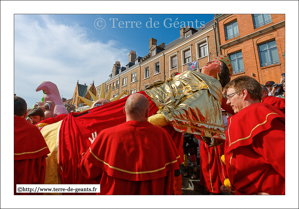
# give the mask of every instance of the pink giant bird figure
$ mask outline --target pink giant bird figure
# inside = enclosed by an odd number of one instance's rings
[[[44,90],[43,91],[45,95],[44,98],[45,105],[44,106],[46,111],[45,112],[45,119],[51,117],[55,117],[60,114],[68,114],[68,112],[65,106],[64,106],[57,87],[55,84],[49,81],[44,81],[37,87],[36,91]]]

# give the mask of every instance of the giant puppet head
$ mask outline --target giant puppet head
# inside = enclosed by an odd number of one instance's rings
[[[55,117],[60,114],[68,114],[68,112],[65,106],[64,106],[57,87],[55,84],[49,81],[44,81],[37,87],[36,91],[44,90],[43,91],[45,95],[44,96],[45,119],[51,117]]]
[[[219,56],[212,60],[208,62],[207,63],[202,69],[201,73],[212,77],[218,79],[221,84],[222,88],[223,87],[230,81],[231,74],[232,76],[232,71],[233,71],[231,62],[228,56],[226,55],[219,55]]]

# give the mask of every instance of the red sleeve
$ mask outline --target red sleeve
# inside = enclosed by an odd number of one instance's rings
[[[285,124],[283,123],[278,119],[274,119],[271,124],[272,128],[269,130],[263,132],[259,135],[261,140],[254,140],[259,153],[263,156],[280,175],[284,178],[285,178]]]
[[[94,180],[101,176],[102,174],[102,169],[96,166],[88,160],[88,157],[92,157],[89,150],[83,156],[80,163],[79,166],[78,166],[82,174],[85,178]]]

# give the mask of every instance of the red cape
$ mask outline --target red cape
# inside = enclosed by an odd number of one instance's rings
[[[179,169],[179,165],[177,160],[180,156],[169,134],[163,128],[153,125],[146,121],[142,122],[136,121],[130,121],[114,127],[103,130],[99,135],[96,140],[87,151],[92,153],[87,159],[93,164],[101,168],[110,176],[131,181],[143,181],[157,179],[166,176],[166,171]],[[153,132],[156,136],[152,136]]]
[[[284,113],[285,113],[285,99],[283,98],[276,97],[272,96],[268,96],[261,101],[264,103],[266,103],[271,105],[275,107]]]
[[[16,184],[43,184],[45,179],[46,159],[48,153],[50,152],[43,137],[37,127],[36,127],[27,121],[23,118],[14,115],[14,194],[24,194],[22,195],[35,194],[33,193],[16,193]]]
[[[35,159],[46,155],[50,152],[44,139],[38,128],[33,125],[27,121],[25,119],[18,116],[14,116],[14,160]]]
[[[259,192],[265,192],[271,194],[285,194],[285,118],[283,113],[268,104],[260,103],[255,103],[247,107],[228,119],[228,129],[226,133],[225,156],[227,174],[231,183],[237,194],[256,194]]]

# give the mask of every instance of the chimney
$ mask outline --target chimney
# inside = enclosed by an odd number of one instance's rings
[[[129,62],[135,63],[134,62],[136,58],[136,52],[131,50],[129,54]]]
[[[165,45],[164,41],[163,43],[160,44],[159,47],[163,48]]]
[[[184,35],[184,30],[186,30],[182,27],[181,26],[180,33],[180,37],[181,39]]]
[[[149,49],[153,48],[152,47],[152,46],[156,46],[157,44],[157,40],[153,38],[152,37],[149,41]]]
[[[120,61],[116,61],[114,65],[113,66],[112,72],[112,76],[113,78],[116,74],[116,67],[120,67]]]

